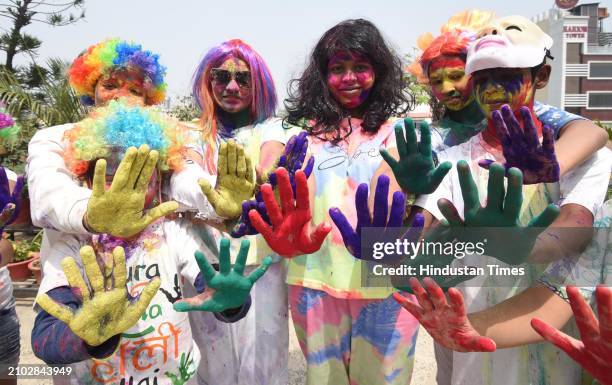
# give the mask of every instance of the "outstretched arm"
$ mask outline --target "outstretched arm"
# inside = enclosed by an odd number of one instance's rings
[[[572,316],[571,308],[567,302],[547,288],[541,285],[537,285],[528,288],[519,294],[504,301],[492,307],[479,312],[469,314],[468,318],[476,330],[481,334],[494,340],[499,348],[508,348],[543,341],[542,337],[529,327],[532,318],[538,318],[543,320],[557,328],[562,328]]]
[[[605,146],[608,140],[608,136],[604,129],[585,119],[574,120],[568,123],[561,129],[559,138],[555,144],[555,149],[560,167],[560,175],[562,176],[582,163],[596,152]]]
[[[413,277],[410,282],[412,290],[417,296],[418,304],[397,293],[393,296],[399,303],[419,320],[436,342],[448,348],[462,352],[493,351],[497,348],[508,348],[541,341],[541,337],[529,327],[532,318],[537,317],[561,329],[572,315],[569,304],[544,286],[533,286],[519,294],[485,310],[479,312],[468,314],[460,291],[453,288],[448,289],[448,300],[440,287],[431,278],[424,278],[424,287]]]
[[[37,314],[32,332],[31,341],[34,354],[48,364],[70,364],[94,358],[101,359],[110,356],[119,345],[120,335],[116,335],[97,347],[88,345],[70,329],[68,325],[43,310]],[[81,305],[81,303],[67,285],[50,290],[46,294],[53,300],[76,311]]]

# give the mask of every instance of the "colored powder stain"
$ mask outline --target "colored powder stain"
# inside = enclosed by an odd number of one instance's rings
[[[308,314],[306,313],[315,306],[321,304],[321,299],[327,295],[324,291],[315,290],[307,288],[303,288],[302,292],[300,295],[298,302],[297,309],[300,314],[304,315]]]
[[[306,359],[308,365],[319,365],[331,359],[342,360],[344,352],[348,352],[350,348],[351,334],[347,333],[343,335],[340,341],[340,345],[335,344],[331,344],[317,352],[308,353]]]
[[[363,338],[377,349],[380,354],[384,356],[392,355],[397,348],[402,337],[401,331],[397,330],[396,325],[398,314],[401,310],[401,306],[393,299],[388,299],[383,302],[377,302],[369,304],[362,309],[357,320],[353,326],[353,334],[354,338],[359,337]]]
[[[390,383],[395,380],[396,376],[397,377],[401,374],[402,370],[403,369],[395,369],[391,374],[387,375],[385,375],[385,380],[389,383]]]

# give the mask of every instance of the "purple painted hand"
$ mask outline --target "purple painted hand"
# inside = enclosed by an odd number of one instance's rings
[[[330,208],[329,215],[338,228],[343,238],[346,248],[355,258],[364,259],[361,253],[361,229],[365,227],[384,227],[382,228],[402,227],[405,213],[405,194],[399,191],[394,193],[392,201],[390,215],[388,209],[389,178],[385,175],[381,175],[378,179],[375,193],[373,215],[370,215],[370,211],[368,205],[368,186],[365,182],[358,186],[355,197],[355,204],[357,216],[357,227],[353,228],[344,214],[336,207]],[[424,221],[421,215],[417,214],[411,228],[403,237],[412,240],[416,240],[420,234]]]
[[[283,154],[280,158],[276,167],[277,168],[282,167],[286,169],[289,174],[291,185],[295,194],[296,187],[294,176],[296,171],[302,169],[303,164],[306,157],[308,146],[307,132],[303,130],[300,134],[292,136],[287,143]],[[314,165],[314,157],[310,157],[303,171],[307,178],[311,175]],[[275,172],[269,173],[268,181],[272,187],[277,187],[277,177]]]
[[[261,197],[261,193],[258,193],[255,200],[244,201],[242,204],[242,213],[238,222],[231,231],[230,234],[233,238],[239,238],[248,235],[254,235],[259,233],[252,224],[248,214],[250,210],[256,210],[261,216],[266,223],[271,224],[270,220],[267,213],[265,205]]]
[[[500,111],[494,111],[492,117],[499,137],[506,162],[504,166],[507,173],[510,168],[515,167],[522,171],[524,184],[550,183],[559,181],[560,169],[555,153],[553,133],[549,126],[544,126],[542,130],[543,139],[541,145],[538,138],[537,129],[528,107],[521,107],[520,111],[523,121],[523,128],[508,105],[504,105]],[[494,161],[492,160],[480,160],[479,165],[487,170]]]
[[[294,194],[296,193],[295,173],[302,168],[307,153],[308,143],[306,131],[302,131],[300,134],[292,136],[286,144],[283,155],[280,157],[276,168],[281,167],[285,168],[288,172],[290,181]],[[239,220],[230,233],[233,238],[239,238],[245,235],[253,235],[258,233],[254,226],[251,224],[248,213],[252,209],[258,210],[263,220],[269,225],[271,225],[262,196],[261,191],[257,191],[253,200],[243,202],[242,209],[242,214]],[[307,178],[311,175],[314,165],[314,157],[310,157],[303,171]],[[277,186],[278,182],[276,172],[271,172],[268,176],[268,182],[273,188]]]
[[[24,185],[24,180],[23,176],[19,176],[17,180],[12,193],[11,194],[8,178],[4,168],[0,166],[0,231],[4,229],[5,226],[13,222],[16,218],[19,212],[20,195]]]

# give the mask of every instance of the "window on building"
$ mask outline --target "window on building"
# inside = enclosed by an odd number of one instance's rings
[[[607,108],[612,108],[612,92],[588,92],[588,101],[587,108],[600,108],[598,109]]]
[[[612,61],[610,62],[589,62],[589,78],[612,78]]]

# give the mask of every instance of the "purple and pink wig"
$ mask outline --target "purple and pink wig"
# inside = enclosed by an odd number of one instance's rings
[[[204,139],[206,140],[208,149],[213,150],[215,145],[218,128],[218,122],[217,117],[218,109],[213,98],[211,82],[211,70],[221,65],[227,59],[231,57],[240,59],[247,63],[251,73],[251,86],[252,100],[250,108],[251,124],[258,124],[275,115],[277,103],[277,97],[274,82],[267,66],[262,57],[252,48],[240,39],[233,39],[224,42],[210,49],[198,65],[193,80],[193,90],[192,94],[202,112],[201,117],[201,124],[204,130]],[[210,162],[206,161],[207,167],[211,168]]]

